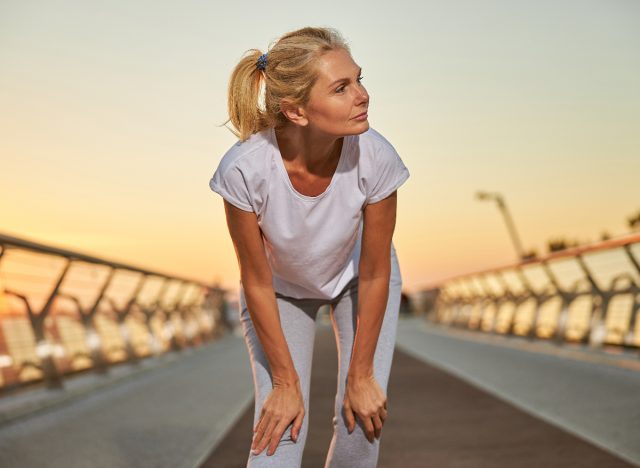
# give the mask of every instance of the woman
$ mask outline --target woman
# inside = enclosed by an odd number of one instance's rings
[[[225,214],[240,267],[240,317],[251,361],[255,390],[254,436],[247,466],[258,467],[300,467],[308,425],[308,398],[316,314],[322,305],[329,304],[339,355],[338,385],[335,403],[334,430],[325,467],[374,467],[377,462],[381,430],[387,416],[386,393],[395,340],[402,282],[392,239],[396,215],[396,190],[410,174],[392,145],[368,125],[369,94],[361,83],[361,69],[353,60],[348,46],[335,29],[307,27],[284,35],[264,55],[252,48],[235,67],[229,85],[229,114],[239,140],[223,156],[209,186],[224,198]]]

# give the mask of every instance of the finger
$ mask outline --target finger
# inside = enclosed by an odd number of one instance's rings
[[[278,422],[275,418],[271,418],[270,422],[266,429],[262,439],[258,446],[258,453],[261,453],[268,445],[273,435],[274,430],[277,426]]]
[[[257,423],[254,425],[253,430],[254,433],[257,432],[258,428],[259,428],[260,424],[262,421],[262,415],[261,415]]]
[[[300,430],[303,422],[304,416],[304,411],[300,411],[296,417],[293,423],[291,434],[292,434],[292,439],[296,442],[297,442]]]
[[[287,426],[283,424],[279,424],[274,429],[271,436],[270,441],[267,452],[267,455],[270,456],[274,454],[285,430]]]
[[[258,422],[256,424],[253,429],[254,433],[256,432],[261,422],[263,421],[265,413],[265,410],[264,405],[263,408],[261,410]]]
[[[266,423],[268,422],[268,418],[267,418],[263,416],[258,423],[254,432],[252,445],[251,448],[253,450],[257,447],[258,443],[261,439],[263,435],[266,428]]]
[[[272,419],[274,418],[269,418],[266,428],[261,438],[257,441],[256,446],[254,452],[256,455],[262,452],[270,440],[271,434],[277,422]]]
[[[354,414],[349,406],[344,406],[343,411],[344,409],[344,414],[347,424],[347,428],[349,433],[352,433],[355,428],[355,419]]]
[[[383,425],[386,420],[388,416],[388,413],[386,409],[382,408],[379,413],[380,417],[381,421],[382,419]]]
[[[383,424],[378,414],[377,414],[372,418],[374,429],[374,431],[375,437],[379,439],[381,434],[382,426]]]
[[[373,442],[374,434],[374,426],[371,417],[366,417],[362,418],[361,416],[361,419],[363,423],[365,428],[365,432],[366,436],[369,441],[369,442]]]

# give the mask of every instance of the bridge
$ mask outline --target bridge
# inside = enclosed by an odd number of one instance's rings
[[[401,317],[388,391],[389,416],[382,433],[379,467],[640,467],[640,363],[636,328],[639,298],[634,261],[640,239],[630,237],[549,258],[454,278],[415,296]],[[7,236],[0,236],[0,311],[2,390],[0,397],[0,466],[97,467],[245,467],[251,438],[253,388],[246,346],[230,318],[234,308],[219,287]],[[302,466],[322,467],[330,439],[337,360],[333,335],[326,312],[318,315],[309,414],[310,427]],[[586,320],[583,315],[586,294],[592,299]]]

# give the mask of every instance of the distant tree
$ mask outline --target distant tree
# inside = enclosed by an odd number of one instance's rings
[[[529,260],[536,259],[538,256],[538,254],[536,250],[534,248],[523,254],[522,260]]]
[[[637,213],[627,218],[627,221],[629,226],[632,231],[639,230],[640,230],[640,209]]]
[[[612,238],[608,231],[605,230],[604,232],[603,230],[600,236],[600,240],[602,241],[606,241]]]

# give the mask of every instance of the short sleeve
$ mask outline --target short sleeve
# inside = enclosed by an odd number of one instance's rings
[[[396,151],[391,144],[385,144],[376,152],[371,171],[371,179],[367,184],[370,188],[368,191],[366,204],[375,203],[387,197],[401,186],[409,177],[409,171]]]
[[[230,203],[243,210],[252,212],[255,211],[251,203],[251,199],[245,178],[240,170],[236,165],[229,167],[219,167],[210,180],[209,183],[210,189],[219,194]]]

